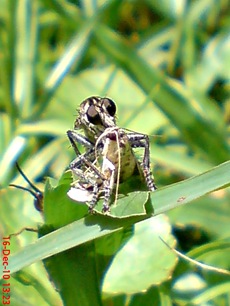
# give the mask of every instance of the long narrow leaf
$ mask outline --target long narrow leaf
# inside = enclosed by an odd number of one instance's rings
[[[149,217],[147,216],[132,217],[127,220],[118,219],[105,216],[90,216],[86,217],[59,229],[41,238],[35,243],[26,247],[11,257],[10,263],[11,273],[15,272],[33,263],[73,247],[103,236],[118,230],[133,223]],[[158,214],[163,213],[178,206],[186,204],[218,188],[222,188],[230,184],[230,161],[229,161],[207,172],[182,182],[170,186],[156,192],[151,193],[152,208],[155,215]]]

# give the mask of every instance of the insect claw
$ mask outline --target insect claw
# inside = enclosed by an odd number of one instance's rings
[[[92,215],[97,213],[95,211],[94,209],[95,205],[90,205],[88,209],[89,213],[90,214]]]
[[[105,204],[104,203],[102,210],[103,213],[109,213],[110,212],[110,208],[109,205]]]

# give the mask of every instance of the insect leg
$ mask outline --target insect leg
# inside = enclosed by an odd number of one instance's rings
[[[80,180],[76,182],[78,183],[77,184],[73,183],[71,188],[68,194],[71,199],[81,202],[88,202],[89,204],[89,211],[92,212],[97,202],[99,194],[99,190],[102,181],[96,177],[95,178],[90,176],[90,173],[87,173],[83,172],[79,169],[73,168],[72,170],[76,176],[78,176]],[[80,193],[82,190],[87,191],[90,186],[90,196],[88,199],[88,195],[86,199],[82,201],[79,197],[81,193]]]
[[[140,164],[141,167],[146,181],[147,186],[150,191],[153,191],[157,189],[156,184],[155,186],[154,180],[150,167],[150,157],[149,140],[148,136],[143,134],[133,133],[131,133],[127,134],[130,144],[132,148],[144,148],[144,156],[142,161]]]
[[[92,213],[95,206],[97,202],[100,190],[102,185],[105,180],[105,176],[103,174],[93,163],[89,161],[90,159],[90,154],[95,151],[94,150],[90,150],[86,152],[86,153],[79,156],[71,163],[69,167],[75,175],[76,176],[80,178],[79,184],[83,186],[81,187],[86,190],[84,186],[84,182],[85,183],[92,187],[91,196],[90,200],[85,202],[89,202],[89,212]]]
[[[105,178],[103,183],[104,187],[104,200],[103,207],[102,211],[105,212],[109,211],[109,202],[113,189],[115,178],[115,166],[105,157],[104,156],[103,165],[103,171]]]
[[[95,161],[96,157],[95,155],[94,144],[80,134],[79,134],[72,130],[68,130],[70,131],[67,131],[67,135],[74,150],[77,156],[70,164],[70,169],[74,168],[78,168],[81,169],[83,165],[90,166],[88,167],[93,167],[92,163]],[[81,154],[77,146],[77,143],[81,144],[87,148],[89,149],[85,152],[86,153]],[[103,147],[103,143],[99,144],[97,149],[100,153]]]
[[[83,154],[78,156],[70,163],[69,167],[73,172],[76,169],[83,169],[89,165],[91,166],[93,161],[95,160],[95,158],[94,149],[89,149],[88,151]]]
[[[89,149],[93,147],[95,145],[86,138],[80,134],[73,130],[68,130],[67,133],[67,135],[72,146],[77,156],[81,154],[78,148],[76,143],[78,143]]]

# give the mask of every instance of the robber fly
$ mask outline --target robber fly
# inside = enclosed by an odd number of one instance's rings
[[[116,105],[110,98],[91,97],[81,102],[79,113],[74,125],[74,130],[67,131],[68,138],[77,156],[70,164],[70,168],[73,174],[73,177],[78,179],[74,181],[70,190],[67,195],[74,200],[79,201],[82,196],[84,202],[89,202],[90,211],[92,211],[96,204],[100,194],[104,194],[103,212],[109,211],[110,197],[115,186],[131,177],[137,171],[144,176],[147,186],[150,191],[157,190],[150,169],[150,159],[149,140],[147,135],[133,132],[126,132],[125,129],[119,128],[116,124],[116,120],[115,116],[116,110]],[[140,163],[136,158],[132,148],[144,148],[144,157]],[[79,144],[83,145],[86,149],[85,153],[81,154],[78,148]],[[84,135],[79,133],[80,128],[84,131]]]

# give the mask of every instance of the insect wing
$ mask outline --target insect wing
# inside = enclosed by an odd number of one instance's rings
[[[67,193],[68,197],[75,201],[82,203],[89,202],[91,201],[93,197],[93,193],[80,185],[80,184],[75,185],[77,186],[72,186],[68,192]]]

